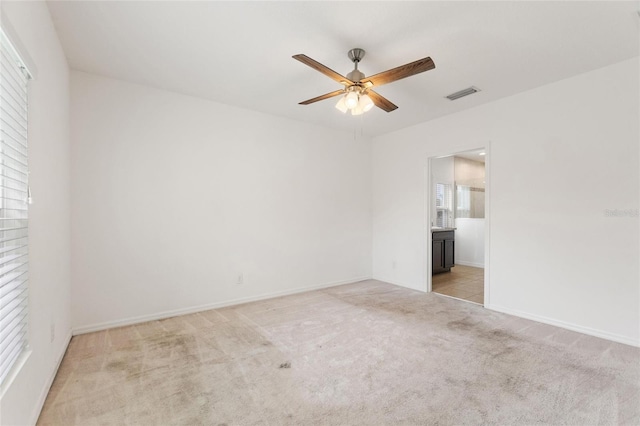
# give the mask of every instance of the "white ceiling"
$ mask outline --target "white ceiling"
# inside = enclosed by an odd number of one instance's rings
[[[638,2],[571,2],[277,2],[225,2],[145,1],[139,2],[49,1],[49,7],[71,68],[187,94],[227,104],[341,129],[361,129],[370,136],[383,134],[630,58],[638,55]],[[390,114],[376,108],[360,117],[345,116],[334,108],[335,100],[327,100],[301,107],[298,102],[341,88],[338,83],[291,58],[293,54],[303,53],[344,75],[354,68],[345,53],[355,46],[368,51],[359,68],[368,76],[428,56],[434,60],[436,69],[377,88],[378,92],[400,107]],[[445,99],[445,95],[473,85],[483,91],[456,101]]]

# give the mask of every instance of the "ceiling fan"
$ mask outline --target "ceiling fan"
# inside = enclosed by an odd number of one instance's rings
[[[303,54],[294,55],[293,58],[326,75],[344,86],[344,88],[301,102],[300,105],[306,105],[337,96],[342,96],[335,107],[344,113],[350,110],[353,115],[359,115],[371,109],[374,105],[388,112],[395,110],[397,106],[370,88],[393,82],[435,68],[433,60],[428,57],[367,77],[357,68],[366,51],[357,47],[348,51],[348,56],[356,67],[345,77],[320,63]]]

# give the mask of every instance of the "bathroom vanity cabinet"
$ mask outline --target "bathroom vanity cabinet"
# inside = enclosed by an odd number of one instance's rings
[[[432,272],[433,274],[450,271],[455,264],[455,229],[451,228],[441,228],[432,230]]]

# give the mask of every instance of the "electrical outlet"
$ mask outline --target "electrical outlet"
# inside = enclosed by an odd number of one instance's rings
[[[53,342],[55,339],[55,322],[52,321],[50,325],[50,342]]]
[[[244,282],[244,275],[245,274],[241,273],[237,276],[236,284],[239,285],[243,284]]]

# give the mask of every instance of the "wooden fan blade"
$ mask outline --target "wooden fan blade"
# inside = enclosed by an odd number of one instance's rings
[[[421,59],[368,77],[366,77],[360,81],[366,87],[370,87],[369,83],[375,86],[379,86],[385,84],[405,78],[429,70],[436,68],[433,60],[429,57]]]
[[[387,112],[390,112],[398,108],[397,106],[387,99],[372,90],[368,90],[367,93],[376,106],[382,109]]]
[[[298,103],[301,105],[306,105],[317,102],[322,100],[331,98],[345,93],[344,90],[337,90],[317,97]]]
[[[298,54],[291,57],[314,69],[324,74],[334,80],[346,86],[356,84],[347,78],[316,61],[303,54]]]

